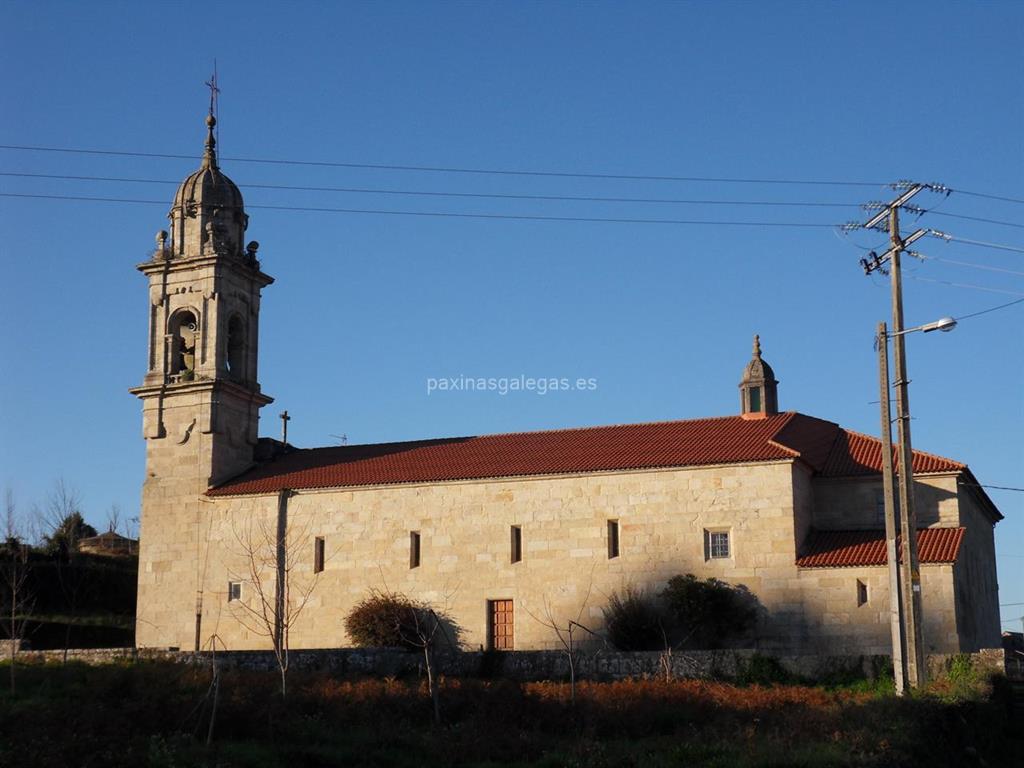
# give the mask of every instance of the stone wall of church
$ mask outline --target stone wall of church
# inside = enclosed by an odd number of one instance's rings
[[[372,588],[401,592],[445,610],[465,629],[464,642],[470,649],[488,645],[488,600],[511,599],[514,605],[514,646],[525,650],[558,648],[551,621],[564,626],[572,618],[597,631],[603,623],[601,608],[611,593],[629,584],[657,592],[672,575],[690,572],[748,586],[764,608],[756,638],[739,639],[739,644],[796,653],[884,653],[889,646],[886,569],[796,569],[796,533],[810,516],[814,490],[804,469],[787,461],[782,463],[598,474],[570,477],[476,481],[329,491],[300,491],[288,500],[288,524],[294,548],[293,598],[316,580],[310,599],[290,633],[294,649],[348,646],[342,619]],[[269,647],[266,631],[248,610],[259,605],[246,548],[262,551],[264,593],[273,594],[273,540],[278,514],[277,496],[211,499],[204,595],[203,637],[215,634],[230,649]],[[925,629],[931,651],[957,651],[951,567],[931,566],[924,568],[925,600],[943,606],[927,614]],[[729,558],[708,557],[706,532],[728,532],[731,548]],[[607,520],[619,521],[620,555],[609,559]],[[522,530],[522,561],[510,562],[510,527]],[[314,577],[314,538],[324,538],[325,571]],[[420,533],[421,565],[410,568],[410,534]],[[868,604],[858,606],[857,579],[868,584]],[[242,601],[228,601],[228,583],[241,583]]]
[[[876,567],[799,569],[798,577],[804,602],[805,636],[795,652],[891,654],[890,608],[887,567]],[[953,565],[929,564],[921,566],[922,590],[922,637],[926,653],[952,653],[960,650],[954,599]],[[866,586],[866,600],[860,600],[865,594],[859,584]]]
[[[984,511],[973,488],[960,485],[958,489],[961,523],[966,529],[958,560],[954,567],[955,599],[958,632],[961,648],[971,651],[981,648],[998,646],[1001,641],[1001,629],[998,602],[998,588],[994,539],[994,525]]]
[[[881,504],[882,484],[878,476],[866,478],[846,479],[814,479],[815,517],[814,524],[817,528],[834,530],[851,529],[874,529],[885,528]],[[956,475],[918,475],[914,477],[915,507],[919,527],[960,525]]]
[[[182,384],[172,397],[166,397],[162,415],[164,437],[147,439],[146,477],[143,484],[140,529],[138,595],[135,642],[141,647],[177,647],[188,650],[194,647],[197,593],[211,558],[221,554],[210,549],[208,539],[216,505],[204,495],[209,486],[214,465],[232,467],[233,474],[251,462],[252,450],[241,411],[248,406],[233,404],[230,398],[219,397],[220,418],[216,419],[218,432],[208,432],[212,389]],[[262,506],[261,499],[252,499],[251,507]]]
[[[297,539],[306,534],[294,571],[293,590],[313,577],[313,537],[324,537],[326,562],[308,605],[292,632],[293,647],[333,647],[348,644],[342,618],[373,588],[402,592],[447,610],[465,629],[464,642],[474,648],[487,645],[488,600],[513,599],[515,648],[555,648],[558,641],[548,623],[566,624],[571,618],[598,629],[609,594],[630,584],[656,592],[671,576],[689,572],[745,585],[766,602],[765,637],[781,640],[791,632],[772,618],[772,607],[781,595],[779,586],[795,576],[791,462],[675,470],[594,474],[585,476],[445,483],[331,491],[301,491],[288,502],[289,528]],[[274,530],[277,497],[241,498],[216,500],[211,545],[219,554],[210,558],[206,592],[204,627],[217,633],[230,648],[261,647],[267,642],[259,633],[245,628],[246,608],[227,600],[227,582],[242,580],[243,602],[256,599],[234,529]],[[715,559],[708,557],[706,531],[729,533],[730,557]],[[608,557],[608,520],[619,521],[620,555]],[[511,526],[522,530],[522,561],[510,562]],[[410,531],[420,533],[421,565],[410,568]]]

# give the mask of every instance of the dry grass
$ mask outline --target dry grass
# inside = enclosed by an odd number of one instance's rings
[[[933,695],[904,700],[869,689],[796,686],[738,686],[712,681],[639,681],[578,684],[575,707],[570,704],[568,684],[445,679],[441,692],[445,726],[432,728],[430,699],[425,682],[415,679],[340,679],[325,675],[294,673],[287,704],[280,702],[275,675],[235,671],[222,674],[214,746],[204,747],[211,709],[209,670],[163,663],[141,663],[122,666],[37,666],[22,669],[18,698],[0,696],[0,766],[301,766],[354,765],[429,768],[436,766],[730,766],[880,766],[1011,765],[1024,755],[1000,696],[952,701]]]

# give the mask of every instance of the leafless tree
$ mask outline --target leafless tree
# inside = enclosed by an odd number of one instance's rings
[[[117,503],[112,503],[107,511],[107,516],[108,532],[121,533],[122,523],[122,517],[120,508]]]
[[[346,630],[357,645],[370,647],[397,646],[422,653],[432,705],[434,725],[440,725],[442,721],[440,699],[439,666],[437,656],[438,647],[443,640],[451,651],[458,649],[462,628],[448,615],[448,608],[454,591],[445,593],[444,609],[438,611],[427,603],[414,600],[403,594],[392,592],[386,586],[381,590],[375,589],[348,614],[345,621]]]
[[[436,654],[438,645],[443,639],[450,649],[456,649],[461,628],[448,616],[445,610],[440,616],[433,608],[426,604],[411,606],[407,622],[399,621],[397,629],[402,633],[404,643],[411,648],[415,648],[423,653],[429,693],[431,698],[434,724],[439,727],[442,721],[440,698],[439,673]],[[450,600],[450,594],[445,601],[446,608]]]
[[[23,533],[17,517],[13,491],[8,488],[5,494],[3,525],[2,563],[0,563],[0,585],[3,589],[4,616],[9,647],[10,666],[9,675],[10,694],[14,694],[16,690],[16,655],[20,644],[24,639],[28,620],[32,610],[34,601],[29,589],[28,579],[30,567],[29,546],[23,540]]]
[[[540,624],[552,630],[568,662],[570,677],[570,702],[574,707],[576,696],[576,677],[580,651],[580,636],[593,638],[605,643],[604,638],[581,622],[592,592],[593,576],[592,574],[575,618],[557,618],[547,594],[543,595],[539,616],[527,606],[526,611],[529,616]]]
[[[442,720],[441,714],[438,672],[436,658],[437,644],[442,637],[448,639],[449,645],[453,645],[452,640],[446,629],[444,620],[429,606],[414,607],[409,613],[408,621],[402,623],[403,639],[408,646],[419,649],[423,654],[429,692],[432,704],[434,725],[439,726]]]
[[[55,532],[59,532],[67,520],[73,516],[82,514],[82,504],[81,497],[77,490],[66,483],[63,478],[59,478],[55,482],[53,487],[47,497],[45,507],[43,511],[43,523],[51,532],[51,537]]]
[[[46,546],[52,556],[60,588],[68,615],[63,646],[63,662],[66,664],[72,629],[76,621],[80,606],[92,584],[91,574],[77,546],[82,538],[95,535],[96,531],[83,520],[81,498],[77,490],[67,485],[63,479],[58,479],[48,497],[45,509],[42,515],[44,525],[51,531],[44,538]]]
[[[302,554],[310,551],[312,517],[297,526],[289,525],[287,517],[287,498],[280,502],[277,522],[273,524],[264,517],[249,516],[244,522],[232,526],[233,536],[242,565],[240,570],[230,575],[248,587],[249,594],[230,602],[233,615],[249,631],[270,640],[280,676],[282,698],[286,696],[291,632],[316,588],[320,576]]]

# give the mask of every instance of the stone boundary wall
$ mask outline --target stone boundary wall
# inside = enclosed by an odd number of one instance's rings
[[[576,674],[578,679],[607,681],[642,678],[711,678],[736,679],[753,665],[770,658],[789,674],[813,681],[844,674],[874,679],[889,665],[889,656],[812,655],[768,657],[753,650],[678,651],[669,657],[657,652],[582,652],[577,655]],[[568,680],[570,672],[567,654],[556,651],[514,651],[505,653],[467,652],[442,653],[438,655],[438,667],[442,674],[459,677],[505,678],[522,681]],[[395,649],[325,649],[291,651],[289,669],[297,671],[322,671],[337,675],[407,676],[421,674],[424,662],[422,654]],[[117,648],[68,650],[68,661],[97,665],[110,663],[161,660],[185,664],[210,664],[210,654],[150,649]],[[271,651],[227,651],[216,654],[223,668],[273,672],[278,667]],[[969,654],[975,668],[984,672],[1006,674],[1005,652],[1000,647]],[[62,650],[23,651],[17,654],[18,660],[29,663],[60,663],[65,656]],[[958,654],[932,654],[927,657],[929,678],[942,677]]]

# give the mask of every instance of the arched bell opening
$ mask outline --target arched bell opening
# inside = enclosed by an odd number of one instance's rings
[[[197,313],[189,309],[177,311],[170,319],[168,330],[170,342],[168,374],[176,381],[190,381],[195,378],[196,362],[196,348],[199,330],[199,323]]]
[[[245,368],[246,364],[245,326],[242,317],[235,313],[228,321],[227,332],[225,366],[230,379],[237,382],[244,382],[246,378]]]

